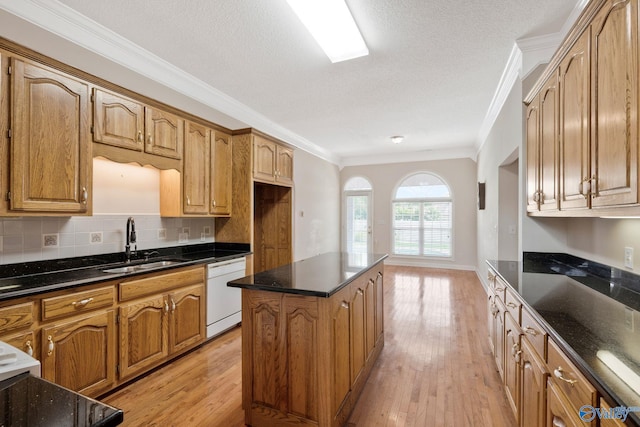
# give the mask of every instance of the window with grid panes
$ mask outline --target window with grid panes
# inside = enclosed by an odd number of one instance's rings
[[[446,257],[452,257],[452,201],[449,186],[440,178],[430,173],[417,173],[406,178],[397,188],[392,205],[392,217],[393,254],[403,256]]]

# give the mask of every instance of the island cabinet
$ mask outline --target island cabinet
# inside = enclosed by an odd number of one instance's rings
[[[254,282],[261,282],[260,277],[283,271],[299,262],[232,282],[232,286],[243,287],[243,320],[243,404],[246,425],[264,426],[299,425],[337,427],[345,424],[383,347],[382,290],[383,266],[381,262],[372,265],[356,278],[329,295],[322,296],[291,292],[291,288],[265,290],[264,286],[248,284],[255,278]],[[302,262],[313,263],[313,258]]]
[[[10,104],[10,124],[9,189],[6,195],[10,210],[27,213],[91,214],[91,185],[92,169],[91,144],[89,138],[89,89],[87,83],[52,68],[15,57],[10,60],[9,70],[11,91]]]
[[[200,267],[188,268],[164,274],[152,274],[124,281],[119,284],[119,298],[122,302],[119,307],[119,340],[120,346],[119,375],[121,379],[129,379],[204,341],[205,337],[205,313],[204,268]]]
[[[528,105],[526,120],[527,134],[527,209],[530,215],[569,216],[633,215],[640,211],[638,148],[638,112],[640,101],[638,83],[640,76],[638,29],[638,0],[591,0],[524,102]]]

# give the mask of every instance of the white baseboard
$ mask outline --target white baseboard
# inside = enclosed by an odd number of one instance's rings
[[[384,261],[386,265],[400,266],[417,267],[435,268],[442,269],[459,270],[470,271],[477,271],[476,266],[469,265],[465,265],[442,262],[431,260],[415,260],[403,258],[397,258],[389,257]]]

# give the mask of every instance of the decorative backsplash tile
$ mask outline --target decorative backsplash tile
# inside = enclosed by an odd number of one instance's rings
[[[5,218],[0,220],[0,264],[7,264],[88,255],[103,254],[124,251],[127,215],[97,215],[90,217],[63,217]],[[163,218],[158,215],[134,215],[138,249],[142,250],[151,248],[202,243],[202,236],[204,232],[204,242],[213,242],[214,218]]]

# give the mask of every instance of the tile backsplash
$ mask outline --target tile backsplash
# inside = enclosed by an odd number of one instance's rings
[[[118,252],[124,252],[127,219],[130,215],[117,215],[96,215],[89,217],[36,217],[4,218],[0,220],[0,264],[8,264],[41,260]],[[210,242],[214,242],[214,218],[163,218],[158,215],[139,215],[132,215],[135,220],[138,250]]]

